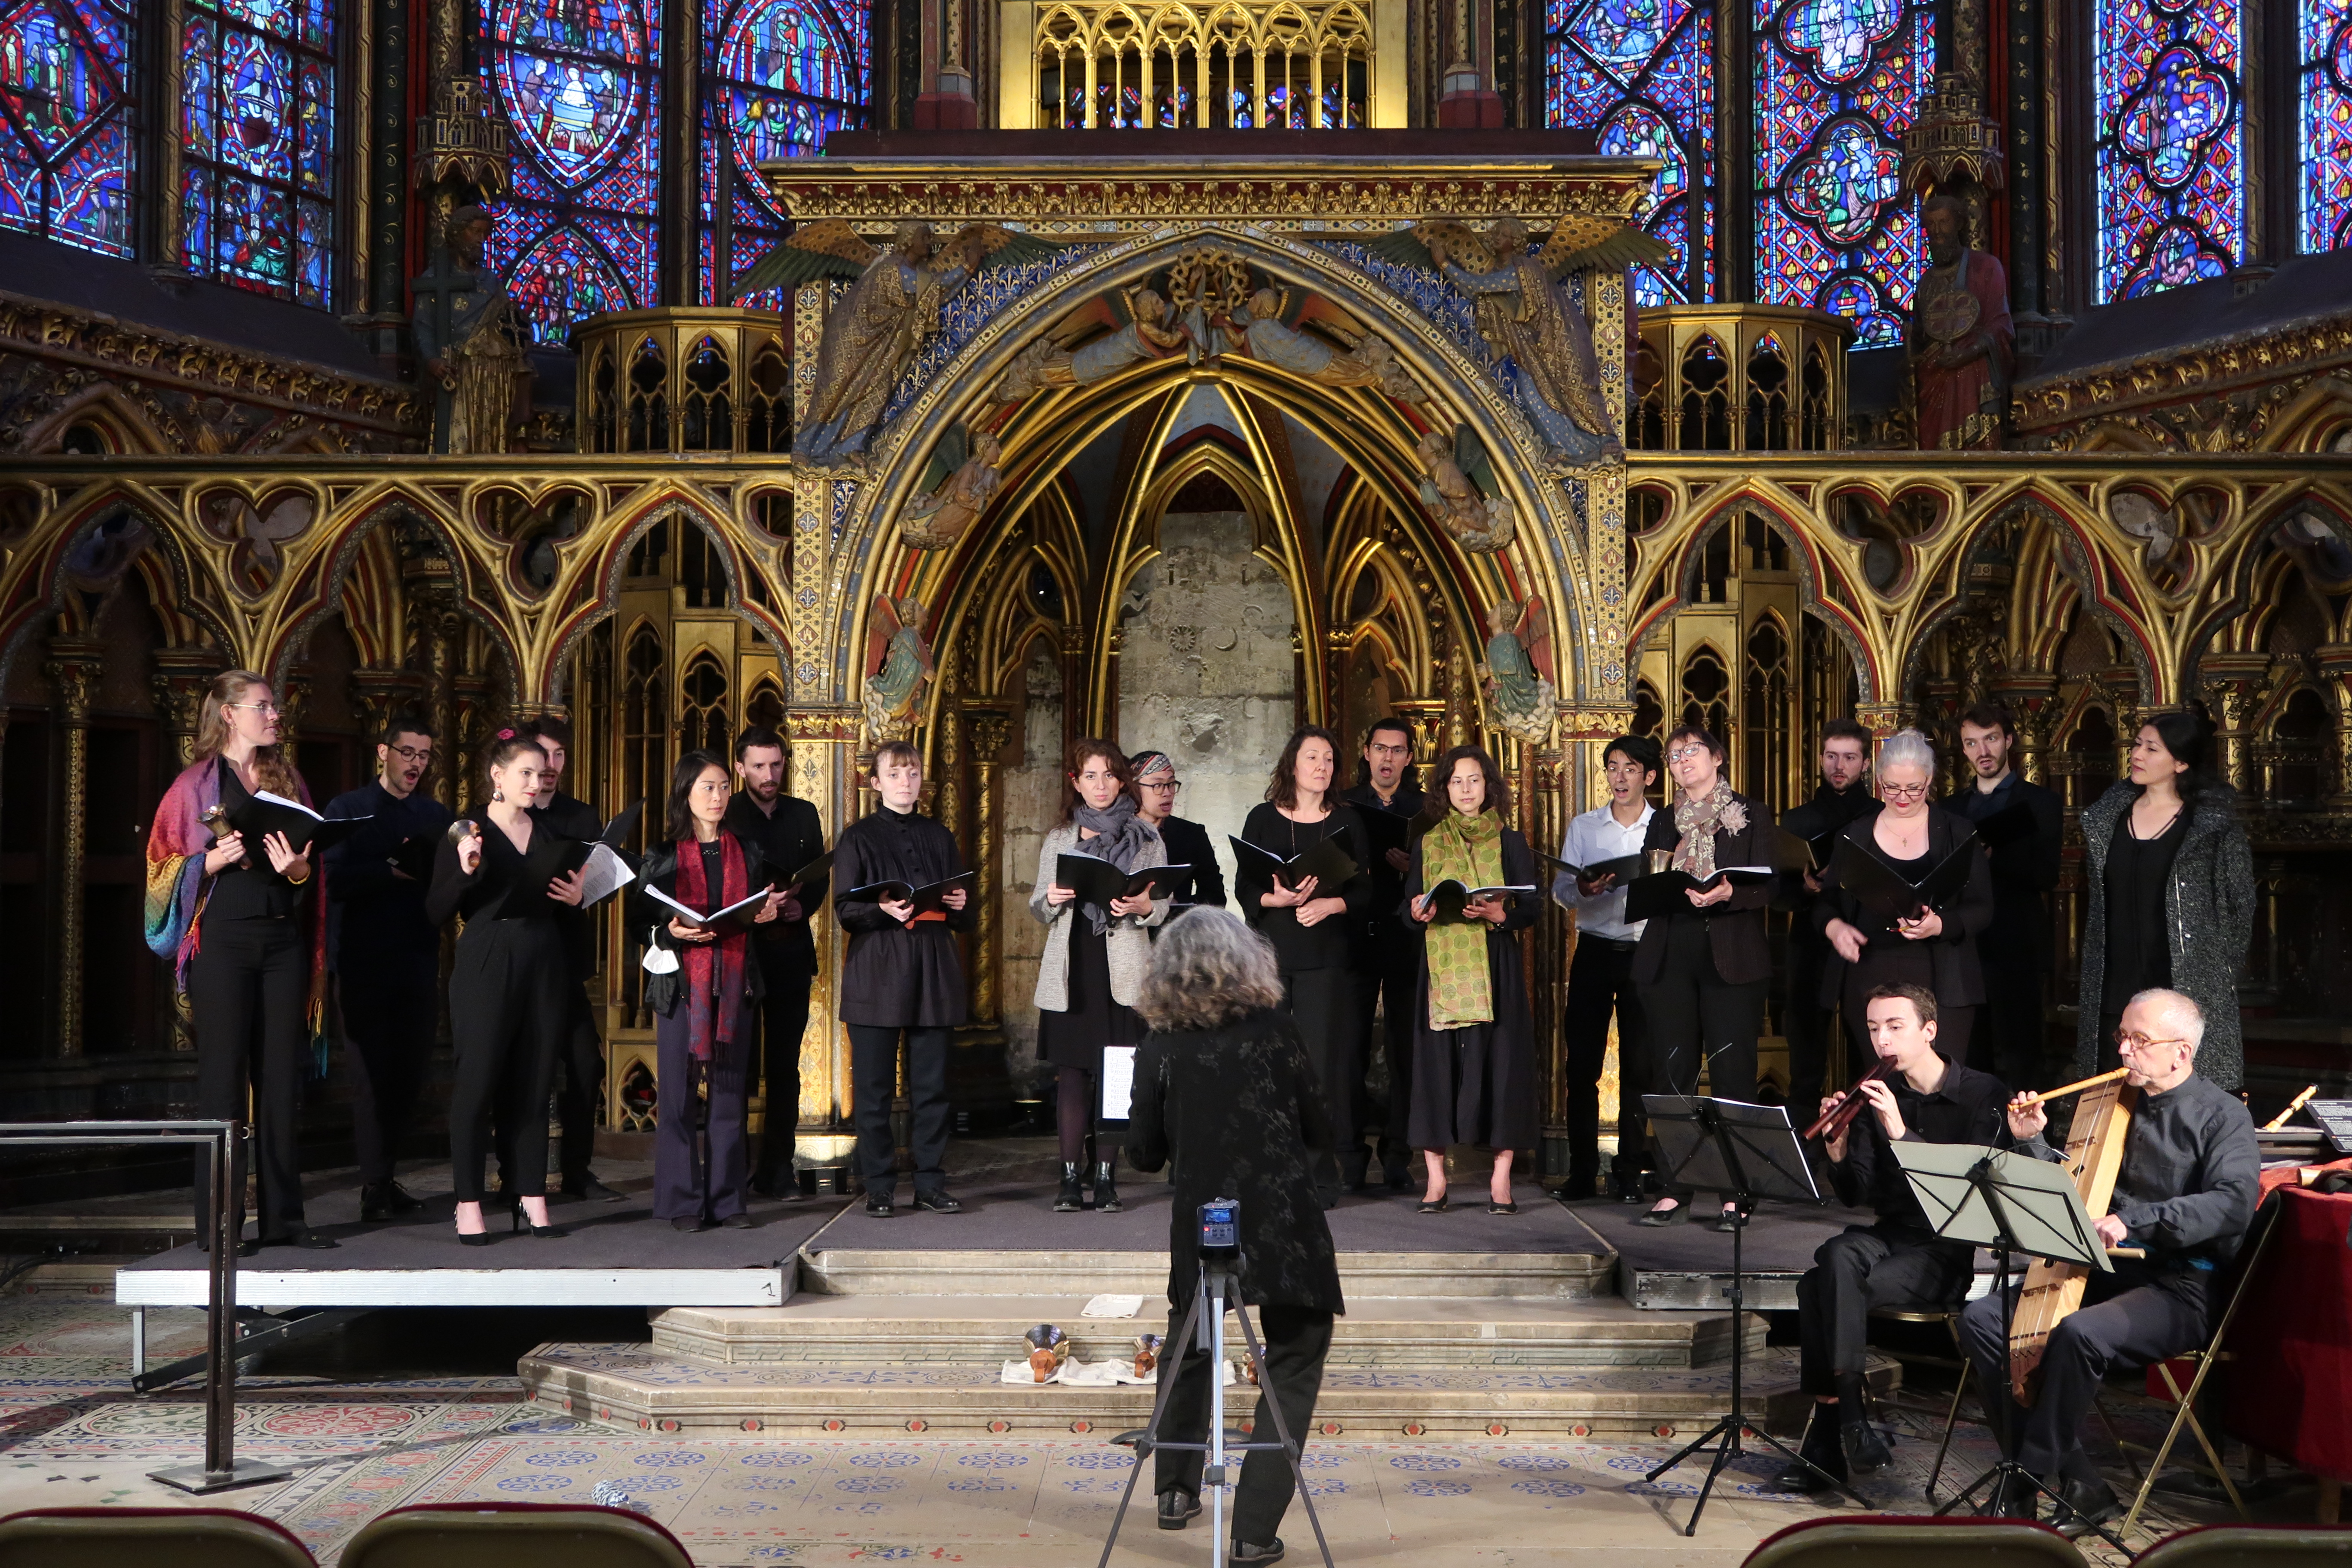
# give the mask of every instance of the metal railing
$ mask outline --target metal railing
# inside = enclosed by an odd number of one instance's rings
[[[128,1121],[0,1123],[0,1147],[43,1145],[116,1146],[192,1145],[209,1152],[206,1212],[200,1218],[200,1241],[208,1247],[209,1283],[205,1402],[205,1456],[201,1464],[169,1468],[150,1473],[150,1478],[186,1491],[202,1494],[286,1479],[291,1471],[254,1460],[237,1461],[232,1453],[238,1337],[236,1307],[236,1272],[242,1226],[247,1127],[235,1121]]]

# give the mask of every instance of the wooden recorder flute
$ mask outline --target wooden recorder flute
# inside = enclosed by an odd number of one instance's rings
[[[1824,1136],[1835,1136],[1852,1123],[1868,1103],[1862,1090],[1864,1085],[1892,1077],[1892,1067],[1888,1061],[1882,1059],[1801,1134],[1804,1139]]]
[[[2261,1131],[2273,1131],[2283,1130],[2294,1114],[2316,1095],[2320,1086],[2314,1083],[2302,1091],[2282,1110],[2273,1119],[2262,1126]]]
[[[2027,1091],[2025,1097],[2033,1101],[2054,1100],[2095,1086],[2125,1078],[2130,1069],[2119,1067],[2102,1073],[2046,1091]]]

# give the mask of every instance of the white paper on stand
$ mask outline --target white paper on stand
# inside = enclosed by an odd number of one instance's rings
[[[1082,1310],[1082,1316],[1088,1318],[1109,1319],[1133,1318],[1139,1314],[1143,1300],[1141,1295],[1098,1294],[1089,1299]]]
[[[1108,1121],[1125,1122],[1130,1118],[1136,1047],[1105,1046],[1100,1076],[1101,1116]]]

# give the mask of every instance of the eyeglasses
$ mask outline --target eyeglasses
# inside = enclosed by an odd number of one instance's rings
[[[428,765],[436,755],[430,747],[421,749],[394,744],[387,745],[387,750],[408,762]]]
[[[280,715],[283,711],[282,708],[274,702],[250,703],[240,703],[226,702],[221,705],[225,708],[242,708],[271,715]]]
[[[1894,784],[1882,781],[1880,786],[1882,796],[1892,799],[1913,800],[1924,798],[1929,786],[1925,783],[1909,785]]]
[[[1667,754],[1667,760],[1671,763],[1677,763],[1702,755],[1712,755],[1710,749],[1703,745],[1695,744],[1670,751]]]
[[[1398,745],[1374,742],[1368,743],[1367,752],[1379,755],[1405,757],[1411,755],[1412,749],[1410,745]]]
[[[1173,794],[1182,787],[1181,781],[1171,778],[1163,780],[1139,781],[1137,785],[1139,789],[1166,790]]]
[[[2190,1043],[2183,1038],[2158,1038],[2118,1028],[2114,1037],[2119,1048],[2128,1047],[2136,1052],[2161,1045],[2186,1047]]]

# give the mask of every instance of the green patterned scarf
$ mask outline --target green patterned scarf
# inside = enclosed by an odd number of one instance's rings
[[[1486,937],[1492,928],[1481,921],[1431,924],[1425,927],[1430,1026],[1435,1031],[1492,1021],[1495,1017]],[[1503,883],[1500,847],[1501,819],[1489,810],[1471,818],[1452,811],[1430,828],[1421,840],[1423,889],[1455,879],[1471,889]]]

